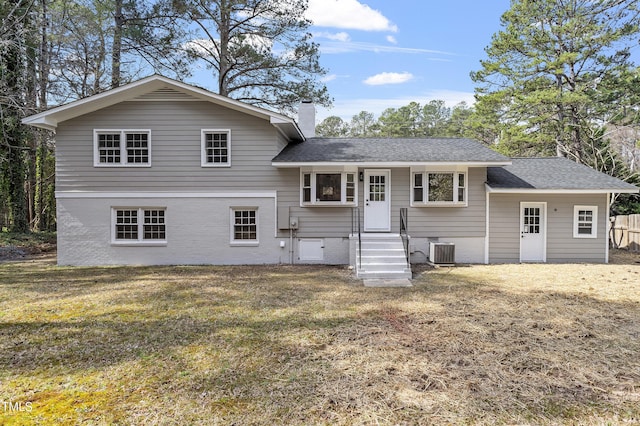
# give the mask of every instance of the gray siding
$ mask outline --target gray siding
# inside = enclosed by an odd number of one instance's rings
[[[572,262],[604,262],[606,258],[606,235],[608,215],[607,208],[607,195],[603,194],[588,195],[554,194],[550,195],[536,194],[525,195],[521,194],[495,194],[490,194],[490,208],[489,259],[490,263],[508,263],[519,262],[520,250],[520,202],[547,202],[547,262],[553,263]],[[594,205],[598,207],[598,221],[597,238],[573,238],[573,214],[575,205]]]
[[[486,180],[486,168],[470,168],[468,172],[468,207],[415,207],[409,209],[409,229],[411,237],[444,238],[484,237],[486,226],[486,194],[484,184]],[[406,194],[406,205],[409,205],[409,172],[407,168],[406,173],[406,182],[404,186]]]
[[[400,208],[408,207],[409,234],[413,237],[434,238],[442,238],[485,237],[485,192],[486,168],[469,168],[468,181],[469,186],[468,193],[469,201],[467,207],[410,207],[410,168],[392,168],[391,173],[391,232],[399,233],[399,214]],[[290,215],[299,217],[300,228],[297,234],[302,237],[347,237],[351,231],[351,207],[300,207],[300,169],[281,169],[283,186],[278,190],[279,206],[290,206]],[[358,182],[358,203],[362,215],[365,196],[363,182]],[[362,167],[359,172],[365,172]]]
[[[165,102],[133,101],[120,104],[59,124],[56,139],[57,177],[56,186],[58,191],[78,190],[91,191],[142,191],[149,190],[178,191],[187,189],[191,191],[253,190],[274,189],[281,185],[279,173],[271,165],[271,160],[279,151],[281,139],[277,131],[269,122],[206,102]],[[152,167],[93,167],[93,129],[151,129]],[[201,129],[231,129],[231,168],[200,167]]]
[[[351,231],[351,207],[300,207],[300,173],[298,169],[278,169],[271,166],[271,160],[285,145],[286,139],[267,121],[206,102],[194,101],[147,100],[125,102],[60,124],[57,133],[57,190],[108,191],[120,192],[139,191],[203,191],[212,192],[277,190],[279,207],[290,207],[290,215],[300,217],[299,237],[325,237],[347,238]],[[469,206],[462,208],[409,208],[410,233],[418,237],[484,237],[484,193],[485,169],[475,168],[469,172]],[[152,167],[93,167],[93,133],[94,129],[151,129]],[[203,128],[231,129],[231,168],[200,167],[201,132]],[[410,168],[396,168],[391,171],[391,205],[392,232],[399,232],[399,208],[409,207],[410,181]],[[358,182],[358,206],[364,206],[364,183]],[[144,99],[160,99],[167,94],[157,94]],[[289,231],[280,231],[279,236],[287,236]]]

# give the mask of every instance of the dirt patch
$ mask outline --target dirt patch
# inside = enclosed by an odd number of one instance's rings
[[[615,264],[640,264],[640,252],[633,252],[626,250],[619,249],[615,250],[610,250],[610,263]]]
[[[55,233],[39,233],[15,234],[2,232],[0,235],[0,262],[26,260],[55,254],[56,248],[56,237]]]

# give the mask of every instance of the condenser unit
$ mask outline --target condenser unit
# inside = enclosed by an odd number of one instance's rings
[[[455,264],[455,247],[454,243],[438,242],[430,242],[429,259],[432,263],[437,264]]]

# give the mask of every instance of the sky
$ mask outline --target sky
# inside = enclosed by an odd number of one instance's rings
[[[348,122],[361,111],[372,112],[377,119],[386,108],[398,108],[414,101],[423,105],[434,99],[443,100],[449,108],[465,100],[470,106],[473,102],[474,85],[469,73],[480,69],[480,60],[486,57],[484,50],[490,43],[492,35],[501,30],[500,17],[509,8],[510,0],[308,0],[307,18],[314,23],[310,30],[320,47],[320,63],[328,72],[323,80],[333,100],[333,108],[317,107],[316,124],[333,114]],[[197,84],[212,90],[210,72],[201,68],[194,76]]]
[[[333,100],[332,109],[317,107],[317,123],[332,114],[348,121],[362,110],[374,113],[377,118],[383,110],[390,107],[397,108],[415,101],[423,105],[434,99],[444,100],[448,107],[465,100],[469,104],[473,103],[474,84],[470,77],[470,72],[480,69],[480,60],[486,58],[484,50],[490,43],[492,35],[501,30],[500,17],[509,8],[510,0],[310,0],[307,16],[314,24],[311,31],[321,50],[320,64],[329,71],[324,81]]]

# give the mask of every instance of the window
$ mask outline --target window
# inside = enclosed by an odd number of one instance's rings
[[[301,204],[306,205],[356,205],[357,195],[356,172],[303,172],[301,176]]]
[[[574,215],[573,238],[597,238],[597,206],[574,206]]]
[[[202,167],[229,167],[231,164],[231,153],[230,146],[231,142],[230,134],[230,130],[202,130],[202,138],[201,142],[202,146],[201,161]]]
[[[466,174],[462,172],[418,172],[413,173],[412,186],[412,205],[421,206],[433,205],[446,206],[457,205],[466,206],[467,202],[466,185]]]
[[[231,211],[231,244],[240,245],[256,245],[258,242],[258,229],[257,208],[233,208]]]
[[[151,151],[150,140],[150,130],[94,130],[94,166],[110,167],[131,166],[150,166]]]
[[[318,173],[316,176],[316,199],[321,202],[328,201],[340,202],[342,198],[341,195],[341,173],[335,173],[330,174],[326,173]]]
[[[114,243],[166,243],[166,233],[165,212],[165,208],[115,208],[112,210],[113,220],[113,234],[112,238]]]
[[[415,173],[414,175],[413,202],[424,202],[424,186],[423,182],[424,174],[422,173]]]

